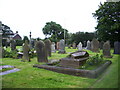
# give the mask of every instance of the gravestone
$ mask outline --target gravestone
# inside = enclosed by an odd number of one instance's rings
[[[82,44],[83,43],[79,42],[78,47],[78,51],[82,51]]]
[[[114,41],[114,54],[120,54],[120,42],[116,41],[115,43]]]
[[[47,39],[44,41],[47,54],[47,56],[50,56],[51,58],[51,41],[48,39]]]
[[[78,68],[84,64],[89,57],[89,54],[85,51],[76,51],[78,52],[74,52],[69,55],[65,58],[60,59],[60,65],[63,67],[76,68]]]
[[[91,50],[91,43],[88,39],[87,44],[87,45],[86,49]]]
[[[76,49],[76,43],[73,43],[72,45],[73,49]]]
[[[36,46],[37,59],[38,62],[48,62],[46,48],[45,47],[45,43],[44,42],[40,40],[41,41],[37,41],[36,45],[35,48]]]
[[[59,46],[60,42],[57,42],[56,45],[56,49],[59,50],[60,49]]]
[[[95,52],[99,52],[99,41],[98,40],[94,38],[91,42],[91,51]]]
[[[28,46],[28,41],[26,39],[25,42],[23,45],[23,59],[22,57],[23,61],[30,61],[29,53],[30,49],[29,44]]]
[[[10,46],[12,51],[16,49],[16,41],[15,40],[11,40]]]
[[[99,47],[100,49],[104,49],[103,48],[104,41],[101,41]]]
[[[69,43],[68,48],[71,49],[71,44],[70,45]]]
[[[61,41],[60,39],[59,46],[59,52],[57,53],[62,53],[62,54],[66,52],[65,49],[65,43],[63,39]]]
[[[51,47],[51,52],[56,52],[55,48],[55,44],[56,43],[52,42]]]
[[[104,43],[103,48],[103,56],[107,58],[111,58],[112,57],[110,51],[110,42],[108,41]]]

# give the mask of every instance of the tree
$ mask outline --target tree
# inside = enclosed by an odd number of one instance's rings
[[[29,40],[27,36],[24,36],[23,40],[24,44],[26,39],[29,43]]]
[[[98,38],[99,40],[103,40],[104,41],[109,40],[113,43],[114,41],[118,41],[120,38],[120,2],[106,2],[103,4],[100,3],[99,9],[94,12],[96,13],[93,13],[93,17],[94,17],[96,18],[98,23],[96,27]]]
[[[64,39],[64,30],[66,34],[66,38],[67,36],[67,34],[68,30],[64,29],[63,29],[61,25],[56,23],[57,22],[50,21],[52,22],[47,22],[43,29],[42,30],[46,37],[46,39],[48,35],[52,41],[56,42],[60,40],[60,39]]]

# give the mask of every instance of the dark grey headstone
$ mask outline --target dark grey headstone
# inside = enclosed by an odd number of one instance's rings
[[[94,38],[91,42],[91,51],[95,52],[99,52],[99,41],[98,40]]]
[[[37,58],[38,62],[48,62],[46,48],[45,47],[45,43],[44,42],[40,40],[41,41],[37,41],[35,48],[36,47]]]
[[[104,43],[103,48],[103,56],[109,58],[111,58],[112,57],[110,51],[110,42],[108,41]]]
[[[114,41],[114,54],[120,54],[120,42],[116,41],[115,43]]]
[[[47,56],[50,56],[51,58],[51,41],[48,39],[47,39],[43,42],[45,43],[45,47],[47,52]]]
[[[12,51],[16,49],[16,41],[15,40],[11,40],[11,45],[10,43],[11,49]]]
[[[76,49],[76,43],[73,43],[72,45],[73,49]]]
[[[66,52],[65,49],[65,43],[63,39],[61,41],[60,39],[59,46],[59,52],[57,53],[65,53]]]
[[[104,41],[101,41],[99,47],[100,49],[104,49],[103,48]]]
[[[23,45],[23,59],[22,57],[23,61],[30,61],[29,53],[30,49],[29,44],[28,46],[28,42],[27,39]]]

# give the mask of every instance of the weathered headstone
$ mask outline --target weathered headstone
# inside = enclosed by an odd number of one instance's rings
[[[56,52],[55,48],[55,44],[56,43],[52,42],[51,47],[51,52]]]
[[[114,54],[120,54],[120,42],[116,41],[115,43],[114,41]]]
[[[29,53],[30,49],[29,44],[28,46],[28,41],[26,39],[25,42],[23,45],[23,59],[22,57],[23,61],[30,61]]]
[[[60,42],[57,42],[56,45],[56,49],[59,50],[60,49],[59,46]]]
[[[50,56],[51,58],[51,41],[48,39],[47,39],[44,41],[47,54],[47,56]]]
[[[102,49],[103,49],[103,47],[104,41],[101,41],[99,45],[99,48]]]
[[[98,40],[94,38],[91,42],[91,51],[95,52],[99,52],[99,41]]]
[[[87,45],[86,49],[90,50],[91,48],[91,43],[88,39],[87,44]]]
[[[68,46],[69,50],[71,48],[71,44],[69,44]]]
[[[103,48],[103,56],[109,58],[111,58],[112,57],[110,51],[110,42],[108,41],[104,43]]]
[[[82,44],[83,43],[79,42],[78,47],[78,51],[82,51]]]
[[[73,43],[72,47],[74,48],[72,49],[76,49],[76,43]]]
[[[40,40],[41,41],[37,41],[35,48],[36,47],[37,58],[38,62],[48,62],[46,48],[45,47],[45,43],[44,42]]]
[[[11,40],[10,46],[12,51],[16,49],[16,41],[15,40]]]
[[[61,41],[60,39],[59,48],[59,52],[57,53],[65,53],[66,52],[65,49],[65,43],[63,39]]]

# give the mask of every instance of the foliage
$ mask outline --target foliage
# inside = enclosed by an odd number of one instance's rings
[[[23,40],[24,44],[26,39],[27,40],[29,44],[29,40],[27,36],[24,36]]]
[[[96,54],[96,55],[89,58],[86,63],[90,65],[97,65],[103,61],[103,55]]]
[[[46,37],[46,38],[50,37],[49,38],[53,43],[53,41],[56,42],[60,40],[60,39],[64,39],[64,32],[65,30],[66,37],[67,39],[67,34],[68,30],[64,29],[63,29],[61,25],[56,23],[57,22],[50,21],[52,22],[47,22],[46,24],[42,30]]]
[[[76,42],[74,43],[78,44],[80,42],[84,43],[84,41],[91,40],[95,37],[95,34],[94,33],[82,32],[77,32],[75,33],[71,34],[73,35],[69,35],[71,36],[71,40],[70,43]]]
[[[97,32],[96,30],[98,37],[98,39],[101,40],[105,41],[109,40],[113,43],[114,41],[118,41],[120,38],[120,2],[104,2],[106,3],[102,4],[100,2],[99,9],[94,12],[96,13],[93,13],[93,15],[97,20],[98,24],[96,28]]]
[[[23,42],[23,40],[16,40],[16,46],[22,46]]]

